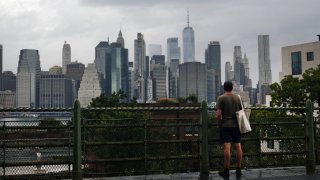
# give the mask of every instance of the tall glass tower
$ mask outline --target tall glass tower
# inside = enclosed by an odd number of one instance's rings
[[[67,64],[71,63],[71,48],[69,43],[68,45],[66,41],[65,41],[63,46],[62,53],[62,62],[63,74],[66,74]]]
[[[193,28],[189,26],[189,14],[188,12],[187,21],[187,28],[186,26],[183,30],[183,62],[194,62],[195,60],[195,43],[194,32]]]
[[[221,94],[221,50],[220,43],[217,41],[211,41],[208,45],[208,46],[205,52],[205,60],[207,71],[207,98],[209,103],[214,102],[217,100],[218,96],[222,95]]]
[[[39,103],[39,82],[41,69],[40,66],[40,57],[38,51],[39,50],[28,49],[24,49],[20,51],[20,52],[18,65],[16,87],[17,88],[16,93],[16,103],[17,107],[36,107]]]

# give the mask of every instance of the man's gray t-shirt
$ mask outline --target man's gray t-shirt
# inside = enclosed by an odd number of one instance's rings
[[[224,94],[220,96],[219,95],[217,102],[217,106],[216,104],[217,109],[221,109],[222,118],[221,125],[223,127],[238,127],[238,124],[236,118],[236,111],[238,111],[242,109],[240,99],[238,95],[232,94]]]

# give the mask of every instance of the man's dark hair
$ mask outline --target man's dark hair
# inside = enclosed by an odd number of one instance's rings
[[[233,87],[233,83],[231,81],[227,81],[223,83],[225,84],[223,86],[225,91],[232,91]]]

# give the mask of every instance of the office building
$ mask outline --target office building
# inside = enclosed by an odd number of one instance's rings
[[[42,108],[69,108],[73,106],[74,98],[73,94],[74,84],[71,79],[67,79],[63,73],[62,75],[62,67],[58,67],[57,66],[50,68],[50,72],[41,72],[40,79],[40,100],[39,107]],[[59,70],[57,72],[57,69],[61,69]]]
[[[234,71],[232,71],[232,66],[230,62],[228,60],[225,65],[225,81],[233,81],[234,79]]]
[[[3,84],[2,89],[4,91],[9,90],[13,92],[16,92],[16,75],[11,71],[4,71],[2,74],[2,80]]]
[[[279,77],[280,81],[287,75],[293,75],[293,77],[303,78],[302,77],[302,75],[307,69],[312,68],[316,68],[320,63],[320,35],[318,35],[319,39],[318,41],[311,42],[300,44],[283,47],[282,48],[282,72],[279,73]]]
[[[235,46],[234,49],[233,64],[234,62],[233,68],[234,66],[234,81],[239,85],[241,85],[241,64],[242,56],[241,47],[239,46]]]
[[[119,46],[122,48],[126,47],[125,46],[124,38],[123,38],[121,30],[120,30],[118,35],[117,40],[116,42],[121,45]]]
[[[101,82],[101,87],[103,91],[106,95],[110,95],[111,93],[110,85],[111,83],[111,71],[106,71],[108,67],[109,70],[111,66],[111,48],[109,42],[103,41],[101,41],[95,48],[95,60],[94,62],[96,66],[98,72],[101,77],[99,78]],[[107,88],[105,82],[108,82],[109,88]],[[108,89],[109,91],[106,90]]]
[[[85,107],[89,106],[92,101],[92,99],[100,96],[102,92],[102,89],[100,83],[100,77],[95,64],[93,63],[89,63],[85,69],[80,85],[80,87],[78,93],[78,97],[81,107]]]
[[[272,82],[271,70],[270,53],[269,35],[258,35],[258,45],[259,71],[259,84],[265,84],[270,85]]]
[[[162,55],[162,46],[159,44],[149,44],[148,49],[148,54],[150,58],[154,55]]]
[[[186,26],[183,30],[183,62],[194,62],[195,60],[195,40],[194,31],[192,27],[190,27],[189,22],[189,14],[188,12],[187,21],[187,28]]]
[[[198,97],[198,101],[200,102],[204,100],[206,100],[207,91],[206,82],[207,84],[206,71],[206,65],[202,63],[198,62],[188,62],[179,65],[179,97],[187,97],[191,95],[195,95]]]
[[[111,46],[111,65],[109,69],[108,66],[106,72],[111,71],[111,81],[109,82],[105,82],[106,86],[106,92],[111,92],[111,93],[120,91],[121,89],[125,94],[129,94],[129,89],[128,62],[128,49],[122,47],[122,45],[118,43],[112,43]],[[127,101],[129,101],[129,97],[127,97]]]
[[[69,79],[72,79],[75,84],[75,92],[73,92],[74,98],[76,98],[78,97],[78,93],[83,74],[84,74],[85,66],[85,65],[79,62],[75,61],[76,62],[72,62],[67,65],[67,69],[65,77]]]
[[[13,92],[9,90],[4,90],[6,91],[0,91],[0,108],[15,108],[15,92]]]
[[[128,62],[128,84],[129,84],[128,88],[128,92],[127,96],[129,99],[129,100],[133,98],[133,93],[134,95],[133,89],[134,91],[133,84],[134,81],[133,76],[134,78],[133,74],[134,70],[133,72],[134,68],[133,70],[133,62]]]
[[[164,58],[163,61],[157,61],[153,59],[150,64],[150,75],[152,79],[152,92],[153,98],[151,99],[156,101],[162,98],[166,98],[167,97],[166,86],[166,82],[167,76],[166,78],[167,73],[165,64],[164,63]]]
[[[176,37],[171,37],[173,38],[168,38],[167,41],[167,63],[165,64],[170,64],[170,62],[172,59],[179,60],[179,64],[180,62],[180,48],[178,44],[178,38]]]
[[[216,102],[217,98],[222,94],[221,85],[221,50],[220,43],[217,41],[213,41],[209,43],[207,48],[205,52],[205,61],[207,72],[207,99],[208,103],[215,102]]]
[[[67,63],[68,65],[71,61],[71,47],[69,43],[68,45],[66,41],[65,40],[62,50],[62,62],[63,74],[66,74]]]
[[[36,107],[39,103],[39,81],[41,69],[40,66],[40,57],[38,51],[39,50],[28,49],[24,49],[20,51],[18,66],[17,74],[16,89],[16,106],[19,107],[28,107],[26,108],[32,107],[32,108]]]
[[[149,60],[146,56],[146,51],[145,42],[142,34],[138,32],[137,37],[138,38],[134,40],[134,89],[134,95],[137,99],[138,102],[144,103],[146,102],[147,94],[147,81],[149,74]]]
[[[169,98],[178,98],[179,96],[179,88],[178,84],[179,76],[179,59],[171,59],[170,62],[168,70],[168,84]]]

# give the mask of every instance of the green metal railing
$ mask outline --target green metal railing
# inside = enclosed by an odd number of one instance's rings
[[[62,123],[54,124],[50,123],[39,125],[39,118],[26,122],[18,122],[0,121],[0,144],[1,148],[0,157],[0,178],[11,177],[51,177],[81,179],[85,177],[99,177],[162,173],[168,173],[198,171],[204,178],[210,171],[222,169],[223,151],[219,139],[219,130],[213,115],[215,109],[207,109],[206,103],[192,107],[121,107],[99,108],[80,108],[80,103],[76,101],[73,109],[0,109],[0,113],[11,112],[36,112],[41,111],[70,112],[74,115]],[[244,168],[265,167],[305,166],[308,174],[315,174],[315,165],[320,163],[320,127],[319,118],[314,116],[315,112],[309,100],[306,107],[278,108],[251,108],[250,120],[253,131],[242,137],[242,142],[244,154],[243,162]],[[42,158],[36,158],[37,151],[42,154]],[[233,156],[233,165],[235,160]]]

